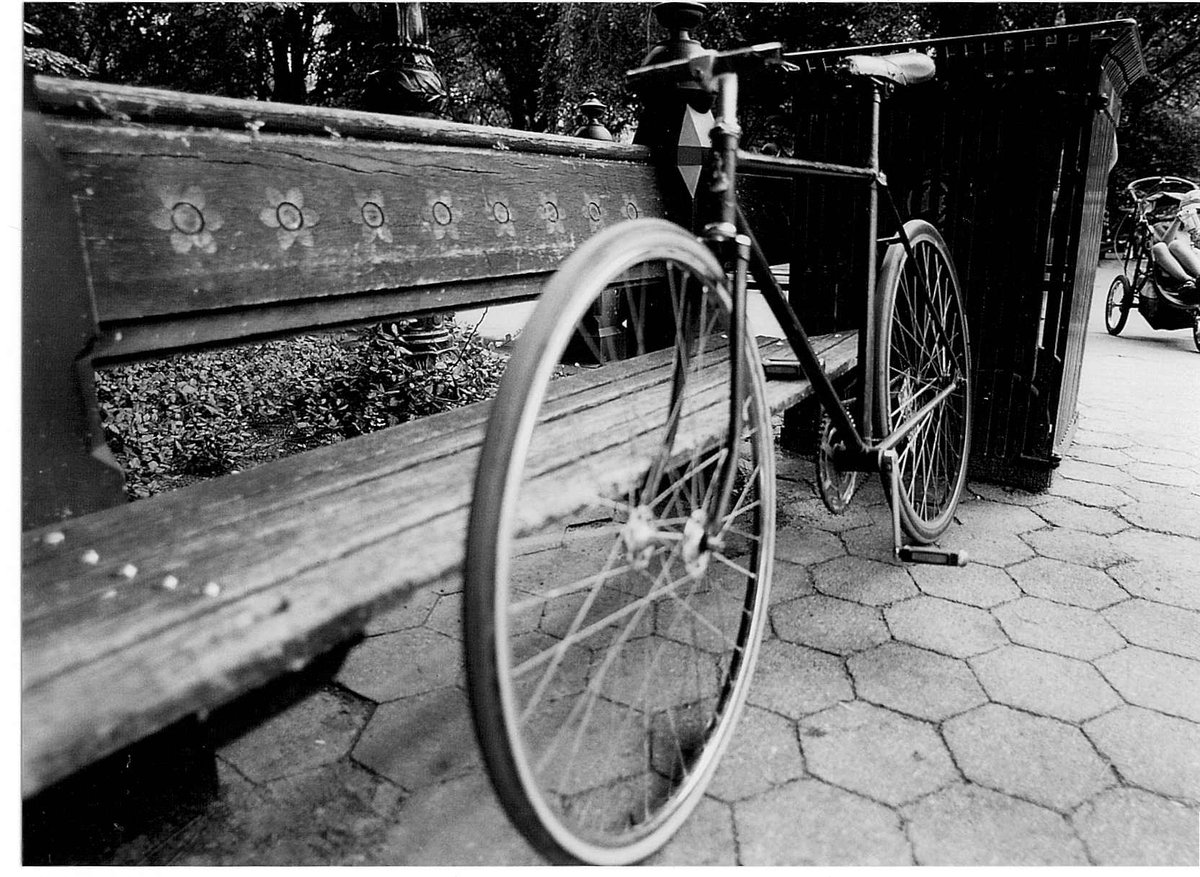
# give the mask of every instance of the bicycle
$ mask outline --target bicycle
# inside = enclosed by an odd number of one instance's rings
[[[700,196],[713,202],[711,218],[699,236],[662,219],[630,219],[599,233],[566,259],[546,287],[504,377],[487,427],[470,518],[464,613],[468,684],[476,730],[494,786],[511,819],[533,846],[553,861],[620,864],[641,860],[662,846],[697,804],[714,774],[745,702],[766,618],[774,548],[774,437],[759,347],[746,331],[747,276],[755,278],[827,414],[818,462],[826,501],[834,509],[849,501],[861,472],[880,472],[891,501],[896,555],[905,560],[962,564],[965,556],[928,545],[947,528],[964,487],[970,430],[969,342],[958,279],[941,235],[925,221],[903,222],[888,194],[894,230],[880,239],[878,195],[887,188],[878,166],[880,96],[892,86],[931,78],[933,61],[924,56],[850,57],[845,74],[872,87],[872,158],[863,168],[738,153],[737,75],[780,54],[776,43],[639,68],[627,74],[634,83],[674,82],[715,102],[709,150],[713,162]],[[738,161],[768,162],[780,174],[822,173],[858,179],[871,188],[870,233],[884,250],[879,266],[867,266],[868,325],[860,335],[861,392],[855,417],[837,394],[741,212],[735,194]],[[611,449],[588,486],[558,482],[553,462],[527,472],[526,460],[569,455],[584,441]],[[544,406],[551,381],[576,382],[623,398],[623,413],[610,422],[589,422],[562,391]],[[548,555],[535,550],[566,532],[570,544]],[[558,500],[552,522],[530,512]],[[901,529],[919,546],[901,544]]]

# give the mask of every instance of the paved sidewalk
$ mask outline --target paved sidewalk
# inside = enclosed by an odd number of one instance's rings
[[[739,732],[702,805],[652,864],[1198,865],[1200,776],[1200,360],[1188,332],[1154,332],[1134,313],[1122,338],[1107,337],[1100,316],[1113,263],[1100,268],[1080,395],[1079,429],[1048,493],[1036,495],[973,484],[945,544],[968,549],[975,562],[963,571],[893,564],[886,506],[874,478],[845,516],[831,517],[814,495],[808,462],[780,458],[778,560],[768,637]],[[376,621],[332,682],[219,750],[220,792],[202,815],[171,835],[139,837],[116,850],[110,863],[518,865],[541,861],[504,818],[485,777],[472,735],[462,681],[458,593],[428,593]]]

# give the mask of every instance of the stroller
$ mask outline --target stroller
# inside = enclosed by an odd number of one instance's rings
[[[1106,330],[1117,336],[1125,327],[1129,311],[1135,307],[1152,328],[1158,330],[1192,329],[1195,347],[1200,351],[1200,198],[1200,186],[1178,177],[1150,177],[1134,181],[1126,187],[1126,194],[1132,202],[1134,226],[1124,253],[1123,272],[1115,278],[1108,291],[1105,314]]]

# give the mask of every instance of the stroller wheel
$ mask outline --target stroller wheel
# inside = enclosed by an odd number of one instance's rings
[[[1121,332],[1127,321],[1133,295],[1131,286],[1126,275],[1120,274],[1114,280],[1108,292],[1105,308],[1105,323],[1108,333],[1115,336]]]

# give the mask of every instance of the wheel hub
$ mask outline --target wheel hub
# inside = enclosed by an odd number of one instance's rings
[[[699,578],[706,572],[710,555],[707,534],[707,514],[704,509],[698,508],[692,512],[685,524],[681,552],[685,569],[692,578]]]

